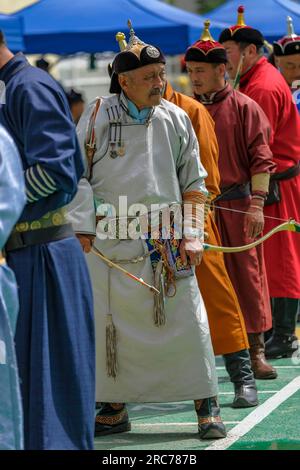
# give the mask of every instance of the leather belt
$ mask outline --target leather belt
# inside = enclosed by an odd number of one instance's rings
[[[250,183],[248,182],[249,183],[239,184],[234,184],[230,186],[224,187],[221,188],[221,194],[214,199],[214,203],[221,200],[224,201],[234,200],[241,199],[248,197],[251,193],[250,188]]]
[[[296,165],[291,167],[284,171],[279,173],[275,173],[271,175],[270,179],[273,180],[278,180],[276,181],[291,179],[300,174],[300,163],[299,161]]]
[[[4,263],[6,262],[4,257],[1,251],[0,252],[0,265],[6,264]]]
[[[47,228],[25,231],[27,232],[20,232],[14,231],[10,236],[5,246],[5,251],[7,252],[24,248],[30,246],[39,244],[43,244],[74,236],[74,232],[71,224],[65,224],[63,225],[55,226],[51,226]]]

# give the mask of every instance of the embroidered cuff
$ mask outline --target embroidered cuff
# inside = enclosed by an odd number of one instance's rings
[[[183,194],[184,220],[184,225],[183,236],[188,237],[199,238],[203,243],[204,239],[204,204],[207,198],[207,196],[200,192],[195,191],[191,191]]]

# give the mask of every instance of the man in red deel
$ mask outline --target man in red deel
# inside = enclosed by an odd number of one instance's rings
[[[272,129],[272,136],[270,145],[274,161],[277,165],[276,173],[272,176],[269,192],[264,211],[265,216],[284,220],[293,219],[300,221],[300,117],[288,86],[281,74],[271,65],[263,55],[264,39],[260,31],[246,25],[243,17],[244,7],[238,7],[238,24],[226,29],[221,33],[219,40],[226,49],[228,59],[227,70],[230,77],[239,83],[239,90],[253,99],[261,106],[270,121]],[[276,234],[265,243],[265,257],[270,295],[272,303],[273,323],[273,334],[266,343],[266,355],[269,358],[290,357],[298,350],[298,342],[295,332],[297,314],[300,295],[300,236],[294,233],[285,231]],[[268,232],[281,222],[270,218],[266,218],[264,231]]]

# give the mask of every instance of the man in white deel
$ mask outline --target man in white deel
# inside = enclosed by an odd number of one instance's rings
[[[165,58],[160,50],[139,40],[131,27],[129,44],[123,43],[123,49],[113,60],[110,92],[116,94],[93,101],[80,120],[78,127],[79,141],[88,161],[86,177],[81,180],[77,196],[70,207],[69,218],[86,253],[93,284],[95,304],[97,344],[97,379],[96,398],[102,405],[96,417],[95,434],[100,435],[131,430],[125,403],[132,402],[170,402],[194,399],[200,437],[206,439],[221,438],[227,436],[217,401],[217,381],[214,357],[206,313],[192,265],[200,264],[203,250],[203,229],[194,227],[194,223],[203,219],[203,208],[207,193],[204,182],[206,172],[199,162],[198,144],[190,120],[183,110],[162,98],[165,84]],[[140,237],[136,239],[121,236],[122,218],[127,213],[121,213],[119,196],[126,196],[128,207],[146,207],[148,213],[154,205],[188,204],[194,208],[184,222],[185,227],[181,241],[164,237],[164,222],[157,225],[158,235],[147,240]],[[101,260],[96,254],[103,255],[149,285],[154,284],[161,294],[157,295]],[[106,220],[115,220],[116,237],[106,237],[103,221],[98,222],[96,239],[96,214],[104,216],[103,207],[110,208]],[[136,214],[132,214],[128,227],[138,221]]]

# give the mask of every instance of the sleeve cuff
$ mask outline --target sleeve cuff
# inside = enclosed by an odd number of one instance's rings
[[[37,165],[30,167],[24,172],[26,189],[27,201],[31,203],[47,197],[51,194],[57,191],[57,187],[54,181],[50,176],[47,171],[42,168],[38,163]]]

